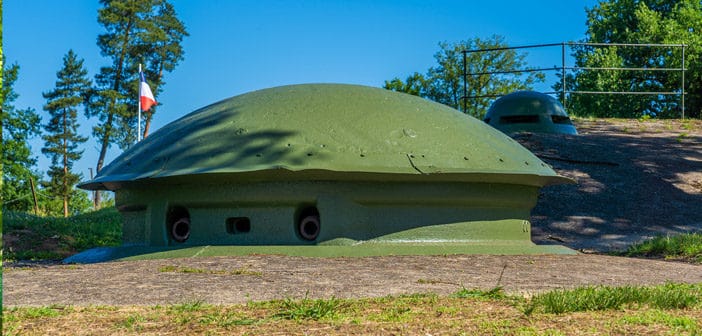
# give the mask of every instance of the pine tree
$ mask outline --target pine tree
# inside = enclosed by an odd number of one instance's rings
[[[72,172],[73,163],[81,158],[83,151],[76,148],[88,139],[78,134],[77,108],[85,102],[85,96],[92,84],[87,77],[87,71],[83,65],[83,60],[78,58],[72,49],[63,57],[63,68],[57,72],[57,79],[54,90],[42,94],[47,101],[43,108],[50,114],[50,119],[44,127],[46,132],[42,137],[45,142],[42,152],[50,158],[52,163],[48,171],[49,181],[44,185],[51,195],[63,199],[63,212],[65,218],[69,215],[69,204],[74,191],[74,185],[80,181],[81,176]]]
[[[100,144],[100,151],[96,165],[96,171],[100,171],[103,166],[107,150],[111,145],[116,144],[123,149],[130,147],[136,138],[138,83],[138,63],[146,64],[145,73],[156,98],[163,84],[163,73],[172,71],[183,58],[182,40],[187,33],[182,22],[178,20],[173,6],[165,0],[100,0],[103,7],[98,12],[98,22],[104,27],[106,32],[98,36],[98,45],[103,55],[111,59],[111,64],[101,68],[95,79],[97,86],[86,114],[89,117],[98,117],[99,123],[93,129],[93,134]],[[153,107],[144,117],[147,123],[144,134],[148,134],[148,126],[157,107]],[[99,206],[99,195],[95,201],[95,205]]]
[[[2,196],[3,207],[9,210],[20,211],[30,211],[33,206],[31,195],[31,182],[37,180],[39,175],[33,168],[36,164],[36,157],[33,157],[27,140],[40,134],[40,118],[32,108],[18,109],[13,105],[18,96],[13,90],[13,86],[18,77],[20,67],[16,64],[3,68],[1,93],[2,105],[1,118],[2,136],[0,140],[2,144],[2,164],[3,173]]]
[[[169,2],[164,2],[159,5],[153,20],[154,24],[147,32],[143,39],[146,52],[141,53],[146,56],[144,60],[146,65],[145,73],[156,96],[161,92],[164,84],[164,72],[170,72],[174,70],[178,63],[184,59],[184,53],[181,43],[184,37],[188,35],[184,25],[177,17],[175,10]],[[148,136],[150,124],[157,109],[156,105],[144,113],[145,123],[143,138]]]

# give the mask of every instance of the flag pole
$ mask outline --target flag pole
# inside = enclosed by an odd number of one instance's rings
[[[137,138],[137,142],[141,141],[141,93],[142,95],[141,88],[141,74],[142,70],[141,63],[139,63],[139,77],[138,79],[139,83],[139,87],[138,108],[138,117],[137,124],[138,122]]]

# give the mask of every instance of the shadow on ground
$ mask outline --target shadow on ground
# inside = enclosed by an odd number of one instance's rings
[[[634,121],[590,121],[581,123],[578,127],[581,134],[577,136],[518,133],[515,138],[561,174],[576,180],[578,184],[553,186],[543,188],[537,205],[532,213],[533,232],[532,239],[538,244],[562,244],[575,249],[601,252],[624,249],[633,243],[659,235],[678,234],[702,230],[702,133],[699,125],[692,128],[671,121],[641,122]]]

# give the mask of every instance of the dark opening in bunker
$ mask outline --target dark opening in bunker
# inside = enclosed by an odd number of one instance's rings
[[[245,233],[250,232],[251,226],[250,219],[247,217],[231,217],[226,219],[226,230],[228,234]]]
[[[538,123],[539,121],[539,116],[537,115],[513,115],[509,116],[501,116],[500,119],[500,123],[505,124],[531,123]]]
[[[556,115],[552,115],[551,118],[553,123],[556,124],[563,124],[572,125],[572,121],[571,120],[568,116]]]
[[[179,206],[174,206],[169,208],[167,218],[167,228],[171,239],[177,242],[185,242],[189,238],[191,226],[189,213],[185,207]]]
[[[321,225],[319,212],[315,206],[310,206],[302,208],[299,212],[296,223],[298,233],[301,238],[305,240],[312,241],[317,239],[321,229]]]

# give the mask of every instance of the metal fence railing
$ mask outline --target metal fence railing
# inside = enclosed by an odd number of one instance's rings
[[[685,119],[685,71],[685,49],[688,45],[682,44],[641,44],[619,43],[595,43],[573,42],[563,42],[561,43],[540,44],[520,46],[467,50],[462,50],[463,60],[463,94],[461,98],[464,112],[467,108],[467,100],[473,98],[486,98],[490,97],[497,98],[504,95],[480,95],[468,96],[468,76],[492,75],[516,73],[560,71],[563,83],[561,91],[545,91],[546,94],[562,94],[562,104],[566,106],[567,96],[575,94],[606,95],[680,95],[681,118]],[[588,67],[568,66],[566,62],[566,48],[575,46],[604,47],[659,48],[681,48],[681,68],[655,67]],[[590,91],[568,90],[566,71],[602,71],[604,70],[615,71],[648,71],[681,72],[681,78],[680,87],[672,88],[668,91]],[[556,47],[561,46],[561,66],[507,70],[473,73],[467,73],[467,54],[494,51]]]

